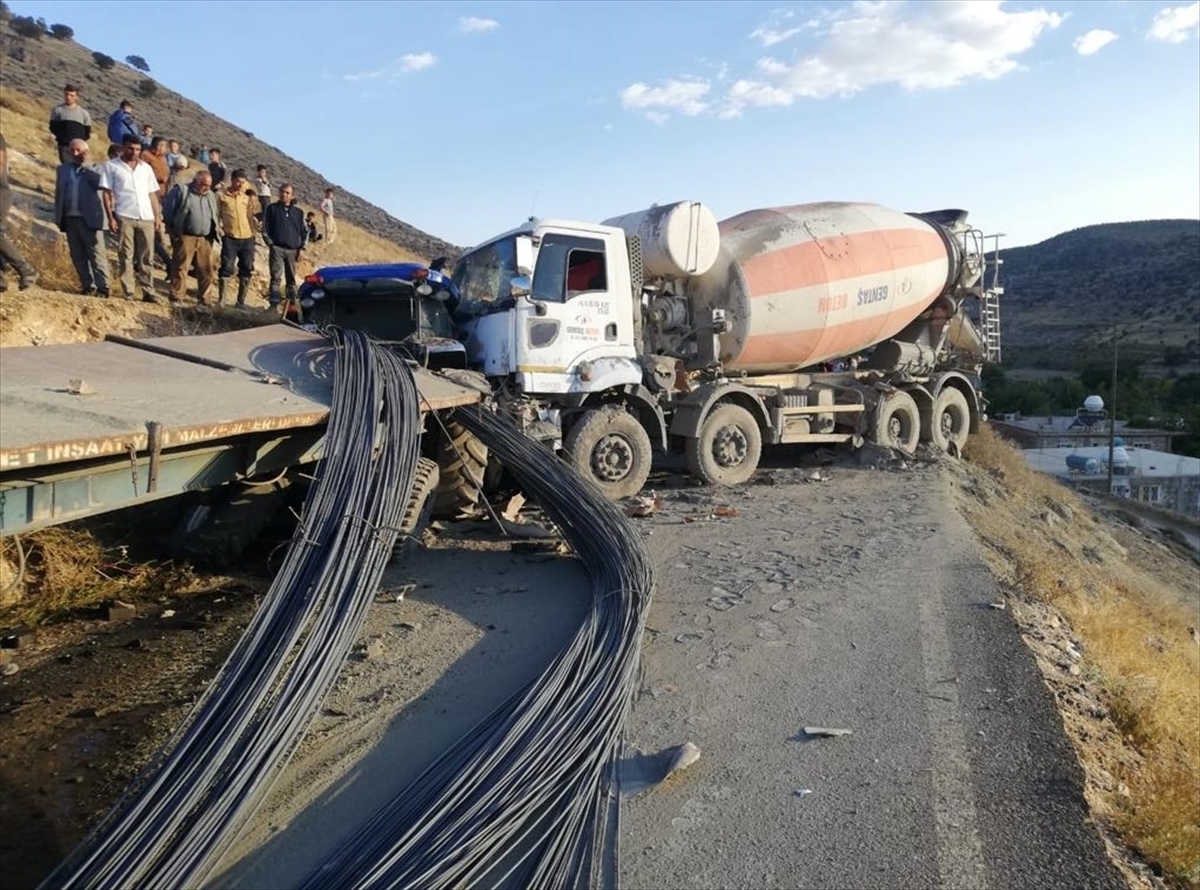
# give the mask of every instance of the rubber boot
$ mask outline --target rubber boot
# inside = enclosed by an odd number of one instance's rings
[[[245,309],[245,302],[250,286],[250,278],[239,278],[237,297],[237,306]]]
[[[226,291],[226,285],[227,279],[223,277],[218,278],[217,296],[216,305],[223,305],[225,301]]]

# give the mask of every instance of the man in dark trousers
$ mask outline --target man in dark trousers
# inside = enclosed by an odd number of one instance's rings
[[[294,204],[294,190],[290,183],[283,183],[279,189],[279,200],[268,206],[263,219],[263,237],[270,250],[270,279],[268,299],[271,308],[277,308],[281,302],[280,285],[281,277],[285,282],[287,298],[291,301],[296,298],[296,267],[307,241],[307,230],[303,211]]]
[[[73,162],[57,167],[55,195],[55,220],[59,229],[66,234],[71,259],[79,278],[81,294],[109,298],[109,263],[104,235],[107,219],[100,190],[101,173],[90,161],[89,146],[83,139],[73,139],[69,146]]]
[[[254,268],[255,236],[260,228],[257,195],[247,184],[245,171],[239,168],[231,171],[229,187],[221,192],[218,199],[223,236],[218,283],[218,304],[223,303],[226,295],[226,281],[234,275],[237,266],[238,288],[236,301],[237,307],[244,307]]]
[[[26,260],[14,243],[9,240],[7,219],[12,202],[12,196],[9,184],[7,148],[4,138],[0,134],[0,292],[7,289],[5,272],[8,267],[13,267],[19,274],[19,288],[23,291],[37,282],[39,275],[32,265]]]

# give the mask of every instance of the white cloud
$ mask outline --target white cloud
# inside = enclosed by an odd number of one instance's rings
[[[673,79],[658,87],[653,87],[641,82],[633,84],[620,91],[619,96],[624,107],[642,112],[645,116],[661,124],[674,112],[694,117],[709,108],[705,99],[711,88],[707,81],[692,79]]]
[[[1111,31],[1100,29],[1093,29],[1074,40],[1072,45],[1078,54],[1085,56],[1094,54],[1117,39],[1117,35]]]
[[[811,19],[799,24],[792,24],[796,14],[792,10],[779,9],[771,11],[766,23],[760,26],[750,33],[750,37],[757,39],[764,48],[772,46],[786,41],[805,30],[817,27],[820,22],[816,19]]]
[[[468,33],[477,33],[490,31],[500,27],[500,23],[493,19],[482,18],[473,16],[459,18],[458,29],[463,32]]]
[[[1151,40],[1168,43],[1180,43],[1200,35],[1200,1],[1187,6],[1163,8],[1156,13],[1146,36]]]
[[[423,52],[421,53],[404,55],[400,60],[400,70],[405,73],[409,73],[419,71],[433,66],[437,60],[436,56],[430,52]]]
[[[437,57],[431,52],[407,54],[392,62],[377,69],[342,75],[344,80],[352,82],[358,82],[385,79],[390,80],[402,75],[419,71],[433,66],[437,61]]]
[[[1031,49],[1043,32],[1058,27],[1067,16],[1038,8],[1010,12],[1001,0],[930,0],[911,2],[859,0],[834,11],[825,11],[800,27],[812,29],[816,43],[813,49],[787,58],[765,57],[758,61],[753,76],[734,79],[721,98],[703,98],[704,109],[683,112],[693,114],[708,110],[722,117],[738,117],[746,108],[789,105],[802,98],[848,97],[873,87],[895,85],[910,91],[948,88],[974,79],[995,80],[1021,68],[1016,58]],[[641,108],[629,99],[658,95],[657,91],[675,92],[669,87],[694,81],[672,80],[658,88],[639,83],[621,92],[625,107]],[[650,106],[659,113],[681,110],[664,101]],[[790,29],[773,26],[766,29],[777,35]],[[705,81],[705,91],[691,100],[697,102],[709,92]]]

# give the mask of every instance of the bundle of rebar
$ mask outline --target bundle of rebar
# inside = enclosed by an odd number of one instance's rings
[[[616,772],[636,683],[642,633],[653,586],[651,562],[638,531],[599,492],[502,417],[476,407],[457,409],[453,416],[486,444],[557,524],[593,580],[593,601],[582,627],[542,675],[492,713],[382,809],[302,885],[307,888],[354,887],[589,887],[614,885],[618,869],[619,797]]]
[[[41,884],[48,888],[176,888],[201,884],[281,772],[356,639],[391,553],[417,468],[421,423],[415,383],[405,363],[358,332],[333,332],[337,354],[325,449],[290,547],[261,607],[207,692],[182,727],[87,838]]]

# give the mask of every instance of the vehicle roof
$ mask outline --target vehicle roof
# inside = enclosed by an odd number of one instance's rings
[[[415,271],[428,268],[423,263],[389,263],[387,264],[369,264],[346,266],[334,266],[318,269],[316,273],[325,281],[382,278],[393,278],[403,280],[411,280]]]

